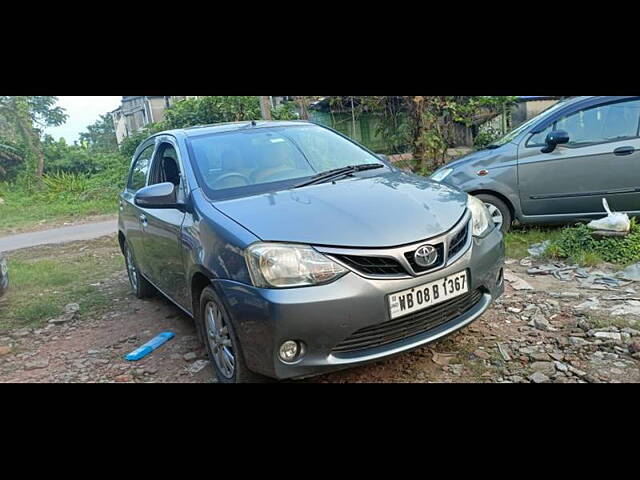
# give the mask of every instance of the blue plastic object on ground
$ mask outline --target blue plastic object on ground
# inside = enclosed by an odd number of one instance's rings
[[[172,332],[163,332],[151,340],[135,350],[125,356],[125,359],[129,361],[135,361],[139,360],[143,358],[149,354],[169,340],[176,335]]]

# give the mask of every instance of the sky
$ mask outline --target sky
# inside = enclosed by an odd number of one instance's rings
[[[51,135],[57,140],[62,136],[70,144],[79,139],[79,133],[85,130],[87,126],[93,124],[101,115],[114,110],[120,106],[121,96],[59,96],[57,105],[64,108],[68,117],[66,123],[61,126],[47,128],[44,132]]]

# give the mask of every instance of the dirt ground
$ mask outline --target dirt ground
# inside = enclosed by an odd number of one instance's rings
[[[418,349],[380,362],[299,381],[316,383],[377,382],[501,382],[528,383],[640,382],[640,318],[633,315],[612,316],[607,309],[621,302],[620,298],[632,299],[639,297],[632,290],[621,292],[578,288],[578,283],[561,281],[549,275],[528,276],[525,267],[511,259],[506,267],[514,274],[532,285],[533,290],[515,290],[508,282],[505,294],[477,321],[451,336]],[[196,336],[193,321],[161,296],[140,301],[128,293],[126,272],[118,272],[102,284],[102,288],[112,296],[112,304],[106,313],[59,324],[46,323],[42,328],[14,330],[0,335],[0,382],[122,382],[177,383],[214,382],[212,368]],[[172,331],[177,335],[142,361],[126,362],[123,356],[163,331]],[[600,311],[583,307],[588,298],[599,298],[604,309]],[[613,294],[617,300],[605,300]]]

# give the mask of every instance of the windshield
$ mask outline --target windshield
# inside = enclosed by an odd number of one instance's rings
[[[518,127],[508,133],[501,138],[491,143],[487,148],[496,148],[506,144],[516,138],[517,136],[528,128],[534,123],[536,123],[540,120],[546,115],[550,114],[564,105],[564,101],[559,101],[536,116],[530,119]]]
[[[347,166],[375,163],[385,165],[380,159],[347,139],[327,129],[314,125],[305,124],[297,126],[257,128],[193,137],[189,139],[190,149],[199,184],[211,198],[220,198],[261,193],[294,186],[302,179],[308,178],[323,172]]]

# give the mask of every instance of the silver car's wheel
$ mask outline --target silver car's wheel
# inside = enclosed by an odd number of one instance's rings
[[[220,307],[214,301],[210,301],[206,303],[205,312],[206,337],[215,363],[218,369],[226,378],[231,379],[234,373],[236,360],[235,358],[233,344],[229,330],[225,321],[224,315]]]
[[[131,251],[128,247],[126,250],[126,263],[129,280],[132,287],[134,291],[137,291],[139,282],[137,269],[136,268]]]
[[[503,216],[500,210],[494,205],[490,203],[484,203],[491,217],[496,228],[501,229],[503,224]]]

